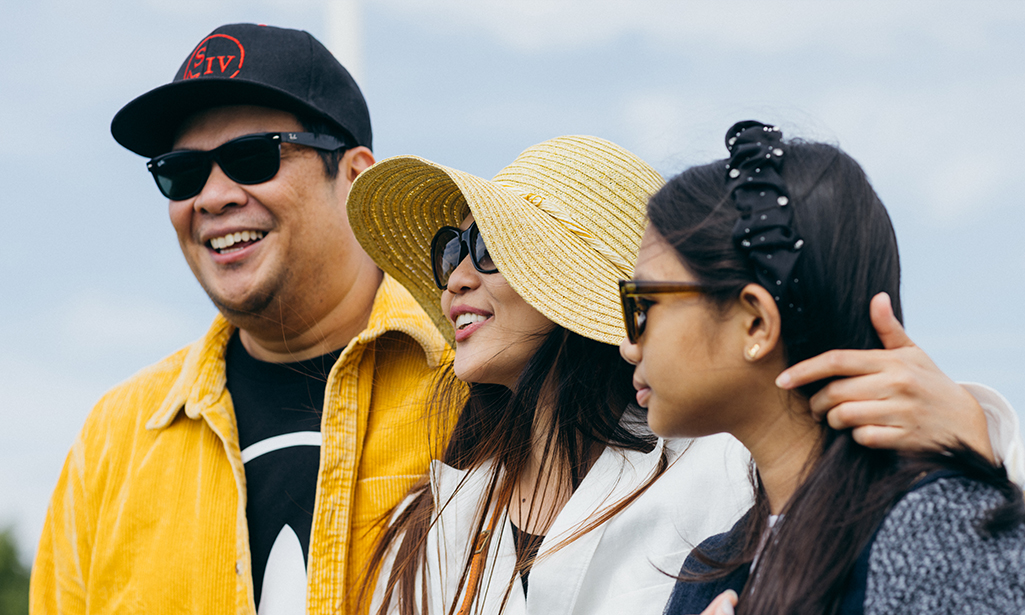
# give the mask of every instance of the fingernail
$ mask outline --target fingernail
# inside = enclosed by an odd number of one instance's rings
[[[779,375],[775,381],[776,386],[780,388],[786,388],[790,385],[791,379],[790,375],[786,372],[784,372]]]
[[[734,590],[730,589],[724,592],[728,597],[720,604],[719,611],[720,615],[734,615],[735,612],[733,604],[738,598],[737,594]]]

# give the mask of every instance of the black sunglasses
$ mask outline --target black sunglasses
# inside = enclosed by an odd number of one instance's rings
[[[449,226],[442,227],[434,236],[431,246],[431,259],[433,276],[438,287],[443,290],[447,288],[449,278],[465,257],[469,255],[474,268],[482,274],[492,274],[498,272],[475,222],[465,231]]]
[[[213,161],[218,164],[227,177],[240,184],[252,185],[268,181],[276,175],[280,166],[280,146],[281,142],[297,144],[321,150],[330,151],[348,147],[345,142],[332,136],[305,132],[280,132],[245,135],[227,142],[212,150],[206,151],[185,150],[169,152],[151,159],[147,164],[147,168],[152,174],[162,194],[170,200],[183,200],[195,196],[201,192],[210,174]]]
[[[706,288],[700,285],[689,282],[626,280],[619,280],[619,286],[628,340],[635,345],[646,328],[647,311],[654,303],[645,297],[653,295],[662,294],[700,294],[706,292]]]

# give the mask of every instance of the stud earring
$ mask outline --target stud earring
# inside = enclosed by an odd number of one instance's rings
[[[747,356],[749,360],[754,360],[757,356],[760,350],[760,345],[757,343],[747,350]]]

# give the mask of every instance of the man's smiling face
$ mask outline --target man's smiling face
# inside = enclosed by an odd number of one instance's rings
[[[334,298],[332,272],[345,265],[358,246],[349,229],[344,204],[350,183],[343,177],[329,179],[315,149],[283,143],[279,172],[263,184],[242,185],[228,178],[215,162],[201,193],[190,199],[169,202],[169,214],[185,257],[197,279],[220,310],[236,324],[246,319],[265,318],[279,322],[290,314],[316,319],[317,303],[329,311],[345,294]],[[193,116],[182,129],[173,149],[210,150],[238,137],[256,133],[304,130],[295,115],[264,107],[236,106],[215,108]]]

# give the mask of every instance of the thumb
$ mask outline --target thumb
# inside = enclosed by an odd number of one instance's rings
[[[913,342],[907,335],[902,325],[894,315],[890,296],[884,291],[874,296],[870,303],[870,315],[873,325],[885,348],[890,349],[915,346]]]
[[[734,590],[728,589],[717,597],[710,605],[702,615],[734,615],[735,611],[735,607],[738,601],[738,595]]]

